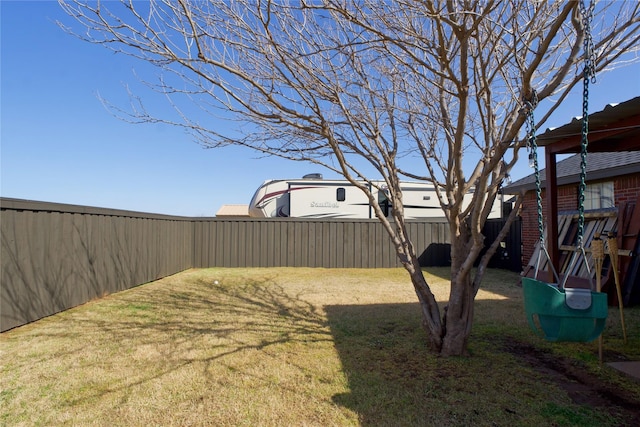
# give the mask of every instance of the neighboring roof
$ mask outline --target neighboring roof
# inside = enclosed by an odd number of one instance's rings
[[[224,205],[216,212],[216,217],[249,217],[248,209],[248,205],[242,205],[232,204],[230,205]]]
[[[635,173],[640,173],[640,151],[633,151],[625,152],[606,152],[588,153],[586,161],[587,165],[587,181],[600,180]],[[580,182],[580,154],[577,154],[556,163],[558,186],[574,183]],[[505,194],[517,194],[521,192],[531,190],[535,188],[535,175],[532,174],[502,188]],[[542,187],[545,187],[545,170],[543,169],[540,173]]]

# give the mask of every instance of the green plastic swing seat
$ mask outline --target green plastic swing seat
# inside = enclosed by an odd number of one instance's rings
[[[550,341],[590,342],[597,338],[603,331],[608,313],[607,294],[600,292],[591,292],[591,305],[585,309],[575,309],[568,306],[565,301],[565,292],[544,282],[534,279],[524,277],[522,281],[524,296],[525,310],[530,327],[539,335]],[[535,323],[534,315],[538,317],[539,327]]]

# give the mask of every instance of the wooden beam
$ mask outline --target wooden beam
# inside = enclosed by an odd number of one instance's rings
[[[560,260],[558,244],[558,228],[557,181],[556,154],[545,148],[546,187],[546,198],[547,238],[547,247],[551,263],[556,272],[560,272],[559,267]],[[549,277],[548,281],[551,283],[555,281],[553,274],[553,269],[548,269]]]
[[[559,249],[562,251],[573,252],[577,251],[579,249],[575,246],[569,245],[560,245]],[[622,249],[618,249],[618,255],[621,256],[630,257],[634,256],[634,254],[632,250]],[[586,247],[585,249],[584,247],[585,253],[591,253],[592,249],[588,247]],[[604,250],[604,255],[609,255],[610,253],[609,249],[608,248]]]
[[[640,115],[635,115],[610,124],[604,127],[598,129],[594,128],[590,129],[588,136],[589,144],[589,151],[596,152],[631,151],[635,151],[640,150],[640,139],[636,138],[640,131]],[[545,149],[557,154],[577,153],[581,151],[581,143],[582,139],[581,130],[576,129],[576,132],[568,135],[547,145],[542,137],[540,141],[540,145],[545,147]]]

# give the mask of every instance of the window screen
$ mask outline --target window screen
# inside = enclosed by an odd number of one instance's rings
[[[614,207],[614,186],[612,181],[607,182],[602,182],[593,184],[589,184],[586,186],[584,208],[585,210],[609,208]]]

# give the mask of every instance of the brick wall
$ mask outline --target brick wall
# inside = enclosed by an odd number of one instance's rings
[[[615,204],[617,206],[623,203],[637,200],[640,195],[640,173],[637,173],[621,177],[614,182],[614,190]]]
[[[537,222],[537,204],[535,191],[529,191],[525,196],[521,211],[522,223],[522,263],[523,267],[527,265],[532,256],[534,247],[539,238],[539,234]],[[620,206],[622,203],[636,201],[640,195],[640,173],[619,177],[614,180],[614,197],[616,206]],[[558,187],[558,211],[577,210],[578,206],[578,183]],[[545,190],[542,191],[543,213],[545,225],[549,215],[546,209],[546,195]]]
[[[558,194],[557,198],[558,202],[558,211],[577,210],[578,208],[578,184],[577,184],[563,186],[558,188]]]
[[[535,191],[528,191],[525,195],[520,214],[522,219],[522,263],[523,267],[526,266],[532,255],[535,244],[539,238],[537,211],[537,203]],[[543,209],[543,218],[547,218]],[[544,205],[544,189],[543,191],[543,207]]]
[[[538,227],[537,200],[535,191],[529,191],[525,196],[521,211],[522,223],[522,241],[523,245],[522,252],[522,263],[523,267],[527,265],[533,254],[534,246],[538,242],[540,235]],[[558,188],[558,211],[576,210],[578,206],[578,191],[577,184],[563,186]],[[546,195],[546,191],[542,189],[543,223],[545,227],[547,221],[550,216],[547,210]]]

